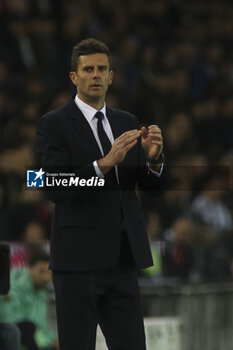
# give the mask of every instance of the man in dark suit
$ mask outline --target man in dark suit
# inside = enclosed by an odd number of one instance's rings
[[[40,119],[37,132],[37,150],[44,171],[70,171],[80,178],[88,179],[92,177],[105,178],[105,187],[97,188],[49,191],[50,198],[55,202],[55,209],[51,237],[51,263],[56,299],[59,338],[61,350],[95,350],[96,329],[98,322],[105,337],[108,348],[112,350],[145,350],[145,339],[136,269],[153,265],[141,209],[135,193],[136,184],[143,190],[155,191],[160,189],[164,179],[163,165],[161,158],[163,146],[161,132],[158,126],[152,125],[148,128],[139,128],[136,118],[127,112],[107,108],[105,102],[106,93],[113,78],[109,49],[105,44],[94,39],[85,39],[73,47],[71,80],[77,87],[77,93],[66,106],[50,112]]]

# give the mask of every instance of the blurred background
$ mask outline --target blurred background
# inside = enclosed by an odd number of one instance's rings
[[[0,240],[10,242],[12,269],[26,266],[35,246],[41,246],[49,253],[49,229],[54,208],[44,192],[27,190],[25,170],[36,163],[34,148],[36,125],[39,118],[46,112],[65,104],[75,91],[68,77],[72,47],[79,41],[91,36],[107,43],[112,53],[115,76],[107,98],[108,107],[124,109],[136,115],[142,125],[158,124],[163,131],[166,162],[169,170],[168,189],[164,195],[153,199],[146,193],[138,193],[144,209],[155,266],[139,272],[144,297],[145,315],[183,315],[182,322],[189,323],[188,318],[194,322],[193,312],[212,310],[201,326],[197,324],[201,320],[196,317],[196,340],[187,348],[187,335],[184,350],[201,349],[219,349],[227,350],[233,347],[214,338],[227,339],[223,326],[227,329],[229,339],[233,325],[233,315],[219,317],[219,312],[230,312],[225,296],[229,298],[232,293],[233,263],[233,199],[232,194],[233,132],[233,3],[229,0],[188,0],[113,0],[0,0]],[[177,295],[179,302],[186,293],[198,302],[195,310],[184,311],[182,302],[172,303],[171,295]],[[223,297],[220,308],[210,302],[209,295],[219,297],[219,292]],[[156,301],[163,295],[167,302],[156,308]],[[204,327],[209,327],[209,336],[204,336]],[[200,294],[208,298],[201,301]],[[216,318],[220,323],[211,324]],[[192,328],[190,322],[186,332]]]

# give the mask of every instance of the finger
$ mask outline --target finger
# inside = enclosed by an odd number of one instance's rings
[[[141,130],[143,134],[148,132],[146,127],[143,126],[141,129]]]
[[[148,133],[152,132],[161,133],[161,129],[157,128],[150,128],[152,129],[148,129]]]
[[[119,145],[121,145],[125,143],[131,142],[131,141],[136,139],[140,137],[140,135],[136,134],[131,135],[122,137],[121,137],[115,140],[115,142]]]
[[[126,152],[126,153],[133,147],[137,144],[137,139],[133,141],[127,145],[124,149]]]
[[[160,133],[161,134],[162,133],[160,129],[154,128],[152,129],[148,129],[148,133]]]
[[[148,136],[153,137],[162,137],[162,136],[161,132],[150,132],[149,131]]]
[[[154,145],[161,145],[164,143],[160,140],[154,140],[150,142]]]
[[[130,138],[122,142],[121,142],[117,145],[119,150],[124,150],[122,151],[126,150],[129,145],[131,145],[131,143],[135,143],[137,142],[137,138],[133,137],[135,138]]]
[[[122,135],[122,137],[120,137],[115,140],[119,145],[122,144],[126,143],[127,144],[133,140],[134,140],[140,137],[141,133],[140,131],[139,131],[135,133],[131,133],[126,135]]]
[[[154,145],[162,146],[164,144],[162,143],[164,142],[160,141],[153,140],[152,143]]]
[[[148,135],[148,131],[146,127],[142,127],[141,129],[141,133],[144,140]]]
[[[126,138],[132,135],[134,135],[140,133],[141,135],[141,131],[136,129],[132,129],[134,130],[130,130],[125,132],[118,137],[118,139],[122,138]]]
[[[154,134],[149,134],[148,137],[153,140],[154,139],[158,140],[162,140],[163,138],[163,136],[161,134],[157,133],[152,133]]]
[[[121,139],[117,141],[117,147],[123,150],[125,150],[130,144],[135,142],[136,144],[138,137],[139,139],[140,134],[135,134],[137,135],[131,135],[130,137],[124,138]]]
[[[148,131],[155,130],[160,130],[161,132],[161,130],[158,125],[151,125],[148,127]]]
[[[156,137],[157,138],[162,138],[162,134],[161,133],[157,133],[153,132],[155,133],[149,133],[149,136],[152,138]]]

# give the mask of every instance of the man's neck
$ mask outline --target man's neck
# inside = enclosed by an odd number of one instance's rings
[[[86,98],[77,94],[77,95],[79,99],[93,108],[97,110],[101,110],[103,108],[105,101],[105,99],[101,98]]]

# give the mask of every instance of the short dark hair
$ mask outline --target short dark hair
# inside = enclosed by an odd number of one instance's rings
[[[49,262],[50,260],[49,255],[44,251],[43,251],[41,247],[36,247],[38,248],[34,250],[31,255],[29,253],[29,266],[31,267],[35,265],[39,262]]]
[[[110,50],[106,44],[93,38],[90,38],[83,40],[75,45],[73,48],[71,60],[71,70],[76,72],[78,63],[79,56],[84,55],[89,55],[97,53],[103,53],[107,55],[108,57],[110,67],[112,66]]]

